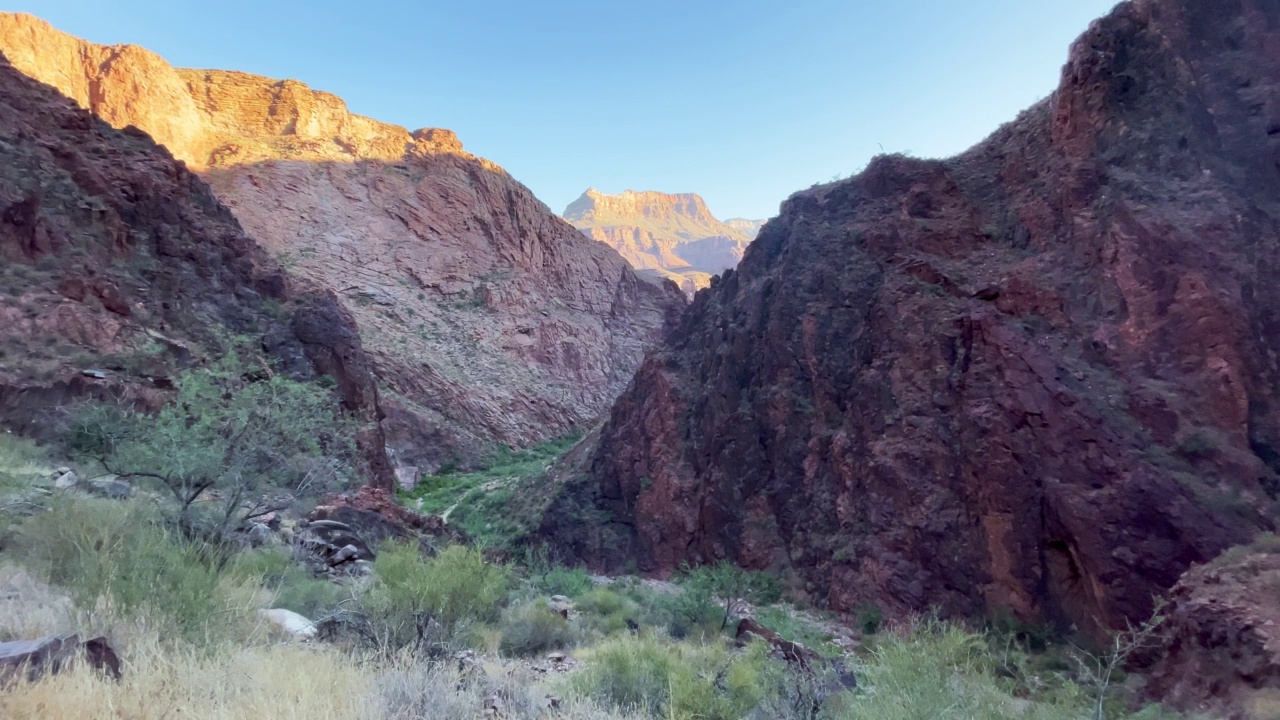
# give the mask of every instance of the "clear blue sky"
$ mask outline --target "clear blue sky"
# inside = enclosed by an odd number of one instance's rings
[[[1070,41],[1115,4],[1114,0],[716,0],[455,0],[451,2],[388,0],[283,2],[278,0],[8,0],[5,8],[38,14],[62,30],[99,43],[139,43],[179,66],[233,69],[298,80],[344,97],[353,111],[413,128],[428,126],[455,129],[467,148],[504,166],[558,213],[589,185],[611,193],[628,188],[701,193],[719,217],[771,217],[787,194],[859,169],[881,149],[944,156],[963,150],[1053,90]]]

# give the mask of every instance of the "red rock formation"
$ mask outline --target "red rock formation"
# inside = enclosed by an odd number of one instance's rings
[[[298,82],[227,71],[177,69],[149,51],[130,46],[104,47],[72,38],[29,16],[0,14],[0,46],[21,70],[55,86],[115,126],[139,126],[202,174],[252,237],[296,275],[338,294],[343,310],[356,318],[361,343],[382,385],[383,432],[398,463],[424,468],[474,457],[495,442],[521,446],[592,424],[626,385],[643,356],[684,303],[675,288],[638,278],[615,252],[584,238],[496,165],[465,152],[454,133],[438,129],[409,130],[350,113],[341,99]]]
[[[1148,693],[1180,711],[1233,720],[1253,720],[1280,715],[1280,555],[1275,552],[1273,536],[1271,550],[1238,551],[1187,573],[1171,593],[1172,601],[1166,612],[1168,618],[1161,630],[1163,641],[1155,651],[1158,659],[1149,672]]]
[[[52,89],[25,76],[0,59],[0,254],[0,419],[11,428],[37,434],[59,424],[58,406],[85,397],[126,397],[151,406],[164,402],[174,373],[218,346],[217,335],[261,335],[264,346],[285,370],[301,378],[313,377],[315,365],[336,378],[348,409],[372,422],[377,409],[377,389],[350,319],[330,295],[290,281],[246,234],[204,183],[139,130],[116,131]],[[385,484],[391,479],[378,429],[373,424],[361,439],[373,474]]]
[[[566,219],[591,237],[614,248],[636,269],[674,280],[691,295],[699,288],[708,286],[711,277],[737,265],[745,248],[756,235],[762,223],[740,219],[724,224],[713,216],[700,196],[693,194],[674,194],[629,191],[616,195],[608,195],[589,188],[583,195],[568,206],[564,213]]]
[[[1185,570],[1275,524],[1274,498],[1280,483],[1280,10],[1264,0],[1147,0],[1123,3],[1074,43],[1058,91],[970,151],[946,162],[882,156],[858,177],[795,194],[752,244],[739,268],[699,294],[667,348],[649,357],[613,410],[593,458],[581,465],[545,521],[544,531],[596,564],[617,567],[633,559],[650,574],[720,558],[790,573],[799,589],[841,611],[875,603],[893,614],[939,608],[959,616],[1008,609],[1027,622],[1052,621],[1096,632],[1148,616],[1153,596],[1171,587]]]

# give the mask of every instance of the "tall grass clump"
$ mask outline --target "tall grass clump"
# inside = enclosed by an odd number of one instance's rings
[[[4,547],[6,541],[19,517],[32,509],[32,494],[39,479],[49,474],[50,470],[42,450],[32,442],[4,432],[0,436],[0,548]]]
[[[19,556],[27,566],[67,592],[79,608],[99,614],[97,622],[130,621],[159,629],[164,633],[203,645],[224,633],[246,614],[251,601],[245,597],[253,588],[232,582],[219,571],[222,559],[212,548],[185,540],[153,521],[144,505],[69,496],[53,502],[47,512],[27,518],[19,525],[14,542]]]
[[[316,618],[334,612],[343,601],[352,598],[352,589],[321,577],[317,577],[304,566],[294,561],[285,551],[277,549],[261,549],[240,552],[229,562],[228,570],[231,576],[241,581],[261,585],[268,597],[268,604],[274,607],[286,608],[310,618]]]
[[[784,668],[769,659],[764,645],[756,644],[744,652],[735,653],[719,643],[705,644],[675,642],[655,635],[647,635],[612,638],[583,654],[586,667],[570,679],[570,687],[579,695],[591,697],[620,711],[676,720],[738,720],[749,715],[773,693],[780,692]]]
[[[845,703],[838,720],[912,720],[930,718],[965,720],[972,718],[1051,720],[1074,720],[1091,716],[1087,699],[1075,686],[1065,685],[1051,696],[1025,700],[1011,695],[1011,682],[997,677],[995,660],[988,638],[957,626],[936,621],[924,621],[903,635],[889,633],[878,636],[874,650],[859,669],[860,694]]]
[[[574,633],[567,619],[559,613],[551,609],[545,600],[539,599],[518,604],[508,608],[503,617],[501,631],[500,648],[505,655],[531,656],[567,647],[573,642]]]
[[[0,693],[0,716],[9,720],[50,720],[56,718],[91,720],[197,718],[201,720],[243,720],[247,718],[305,718],[309,720],[386,720],[398,716],[375,714],[376,702],[370,690],[377,682],[372,669],[339,652],[289,644],[235,648],[222,646],[215,652],[175,647],[151,630],[127,646],[127,669],[121,682],[109,682],[83,664],[59,675],[48,675],[36,683],[19,683]]]

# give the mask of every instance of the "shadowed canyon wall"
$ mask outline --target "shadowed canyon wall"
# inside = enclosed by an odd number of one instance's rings
[[[67,421],[59,409],[85,398],[114,399],[155,407],[167,400],[176,373],[205,359],[205,354],[235,335],[258,339],[261,349],[294,378],[309,380],[319,372],[333,376],[346,408],[366,423],[360,437],[368,478],[384,485],[392,481],[377,420],[378,389],[352,319],[332,294],[291,278],[248,237],[204,182],[138,129],[115,130],[52,89],[21,74],[0,56],[0,144],[5,160],[0,166],[0,419],[11,429],[39,436],[57,432]]]
[[[730,561],[785,572],[798,590],[845,612],[876,604],[892,614],[939,609],[956,616],[1008,611],[1027,622],[1050,621],[1096,633],[1147,617],[1155,594],[1168,589],[1188,567],[1275,525],[1280,456],[1280,4],[1271,0],[1143,0],[1123,3],[1073,44],[1057,91],[970,151],[947,161],[878,157],[860,176],[794,194],[748,249],[740,267],[699,294],[669,344],[648,358],[582,462],[557,470],[565,484],[543,532],[596,566],[668,573],[684,562]]]

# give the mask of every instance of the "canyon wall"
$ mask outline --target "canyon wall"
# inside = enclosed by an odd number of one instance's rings
[[[170,397],[178,373],[214,357],[233,335],[250,338],[246,362],[266,362],[302,381],[330,374],[347,409],[364,423],[359,439],[365,461],[364,478],[383,485],[392,481],[377,420],[378,388],[350,315],[344,312],[333,294],[291,278],[245,234],[230,211],[217,200],[209,186],[136,128],[117,131],[50,88],[25,76],[0,57],[0,200],[0,418],[8,429],[48,439],[74,420],[65,412],[84,399],[116,400],[156,408]]]
[[[666,574],[683,564],[725,560],[782,573],[797,591],[842,612],[877,606],[893,616],[939,608],[947,615],[1011,614],[1025,622],[1075,626],[1094,635],[1147,618],[1155,595],[1169,589],[1187,568],[1275,526],[1280,460],[1280,5],[1270,0],[1144,0],[1122,3],[1073,44],[1058,90],[963,156],[941,161],[879,157],[860,176],[794,194],[749,247],[739,267],[699,294],[667,346],[647,359],[584,460],[556,471],[563,484],[542,533],[596,567]]]
[[[380,399],[388,448],[397,464],[424,470],[480,457],[496,444],[524,445],[589,427],[626,385],[643,356],[685,304],[675,286],[637,276],[617,253],[580,235],[495,164],[465,152],[453,132],[437,129],[411,131],[351,113],[341,99],[292,80],[276,80],[239,72],[177,69],[152,52],[133,46],[100,46],[73,38],[28,15],[0,14],[0,50],[22,71],[53,86],[116,127],[137,126],[202,175],[248,233],[294,276],[332,291],[359,326],[360,339],[382,387]]]

